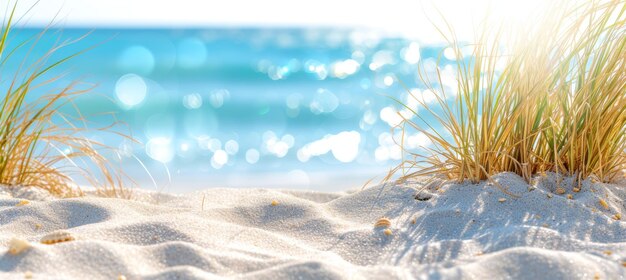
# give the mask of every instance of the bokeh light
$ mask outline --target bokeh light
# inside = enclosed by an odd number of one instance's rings
[[[205,45],[203,41],[197,38],[187,38],[180,42],[177,47],[177,62],[180,68],[196,68],[202,66],[206,62],[207,56],[207,50]]]
[[[332,113],[339,105],[339,101],[336,95],[330,91],[322,88],[317,90],[316,94],[315,94],[311,103],[310,104],[310,110],[315,114]]]
[[[146,97],[148,88],[143,78],[138,75],[130,73],[122,76],[117,81],[115,87],[115,91],[117,98],[121,103],[122,106],[126,108],[131,108],[142,103]]]
[[[260,158],[260,153],[255,149],[250,149],[246,151],[246,156],[245,154],[246,161],[250,164],[254,164],[258,162]]]
[[[77,100],[82,108],[94,108],[89,113],[119,111],[116,117],[127,125],[140,143],[133,144],[105,138],[101,141],[120,147],[119,155],[126,162],[141,160],[149,168],[166,164],[174,181],[206,176],[234,177],[267,172],[284,174],[286,181],[312,187],[319,178],[313,174],[332,172],[358,173],[373,177],[371,170],[382,170],[401,159],[402,150],[395,144],[401,140],[389,131],[406,119],[418,121],[413,114],[417,112],[427,119],[428,112],[423,107],[439,102],[434,95],[445,91],[448,103],[456,94],[456,68],[444,48],[429,45],[418,40],[401,38],[389,38],[380,33],[366,30],[330,30],[215,29],[211,30],[174,30],[168,33],[161,30],[115,30],[120,34],[101,52],[77,61],[77,68],[94,73],[97,81],[104,81],[102,91],[117,100],[117,106],[104,107],[105,99]],[[409,131],[403,140],[406,148],[417,151],[430,144],[424,134]],[[436,93],[420,82],[417,72],[419,66],[434,83]],[[471,54],[472,48],[462,46],[461,51],[463,60]],[[104,38],[114,36],[108,31],[97,30],[96,34]],[[433,79],[438,72],[442,79]],[[398,105],[393,98],[407,106]]]
[[[148,75],[152,73],[155,67],[155,58],[152,52],[147,48],[143,46],[139,45],[135,45],[127,48],[122,52],[118,59],[118,67],[126,71],[136,73],[143,75]]]
[[[196,109],[200,108],[203,104],[203,100],[201,95],[197,93],[194,93],[186,95],[183,98],[183,104],[185,108],[190,109]]]
[[[146,154],[155,160],[163,163],[167,163],[174,159],[175,154],[171,139],[163,137],[157,137],[149,140],[146,145]]]

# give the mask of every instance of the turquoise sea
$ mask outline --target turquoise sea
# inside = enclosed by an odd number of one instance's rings
[[[50,29],[32,50],[24,49],[2,69],[3,88],[22,62],[45,52],[52,44],[87,36],[57,53],[57,58],[81,50],[90,49],[58,68],[64,75],[58,83],[80,80],[87,86],[95,86],[91,93],[76,100],[77,106],[93,128],[105,126],[115,118],[124,124],[117,129],[129,132],[143,144],[134,144],[108,133],[93,132],[86,136],[120,148],[123,168],[143,186],[153,189],[154,185],[139,161],[143,163],[155,180],[157,188],[184,191],[210,187],[281,187],[335,190],[361,186],[371,177],[383,175],[401,159],[400,149],[395,145],[390,128],[400,121],[396,111],[404,109],[390,97],[406,102],[419,112],[418,103],[411,99],[408,91],[427,102],[432,102],[432,96],[418,78],[418,64],[431,74],[438,63],[444,73],[453,58],[443,55],[442,46],[425,46],[407,39],[389,37],[369,30],[297,29],[70,29]],[[9,40],[12,45],[36,36],[41,29],[16,29]],[[404,139],[414,151],[429,143],[423,135],[413,132]],[[114,117],[102,113],[115,113]],[[407,110],[402,113],[410,117]]]

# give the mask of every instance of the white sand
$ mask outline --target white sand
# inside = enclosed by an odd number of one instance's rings
[[[565,195],[546,196],[557,188],[554,175],[536,181],[536,190],[528,191],[529,186],[519,176],[501,173],[493,178],[521,198],[509,197],[491,184],[445,184],[437,191],[432,184],[419,195],[432,197],[425,202],[414,199],[419,182],[402,186],[372,187],[362,191],[343,193],[328,193],[255,189],[213,189],[182,195],[161,194],[137,191],[138,201],[92,197],[72,199],[52,199],[36,191],[0,192],[0,279],[23,279],[27,270],[36,279],[116,279],[121,274],[128,279],[204,279],[227,278],[264,279],[412,279],[595,279],[626,279],[626,216],[619,222],[610,217],[617,212],[626,214],[626,185],[596,184],[585,181],[580,192],[573,193],[570,179],[560,183],[574,199],[568,200]],[[75,235],[78,240],[50,245],[37,243],[44,234],[64,228]],[[17,255],[6,253],[12,236],[31,241],[32,248]],[[382,229],[374,229],[373,224],[381,215],[391,218],[393,235],[385,236]],[[25,197],[33,200],[27,205],[15,206],[20,200],[14,197]],[[601,197],[609,204],[609,211],[598,204]],[[270,206],[273,200],[280,202],[277,206]]]

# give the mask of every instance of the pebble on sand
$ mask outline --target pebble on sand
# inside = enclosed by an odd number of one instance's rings
[[[8,252],[13,255],[17,255],[30,248],[32,246],[31,245],[28,241],[21,239],[16,238],[12,238],[9,243],[9,248]]]

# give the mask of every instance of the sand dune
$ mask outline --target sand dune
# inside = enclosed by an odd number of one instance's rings
[[[498,174],[493,180],[520,198],[508,196],[491,183],[444,184],[437,191],[435,183],[428,184],[415,200],[416,191],[424,186],[418,181],[399,186],[377,186],[358,191],[334,193],[259,189],[214,189],[179,195],[142,191],[135,191],[136,200],[101,198],[94,195],[72,199],[54,199],[38,191],[26,188],[0,191],[0,279],[21,279],[32,275],[32,279],[116,279],[122,274],[128,279],[204,279],[227,278],[260,279],[499,279],[503,278],[528,279],[626,279],[626,223],[613,217],[616,213],[626,213],[626,187],[618,185],[584,182],[580,192],[572,192],[572,180],[567,178],[558,183],[556,176],[537,177],[532,187],[514,174]],[[43,236],[57,230],[67,230],[77,240],[49,245],[38,243]],[[16,255],[7,252],[12,237],[29,241],[32,247]],[[385,235],[382,228],[374,228],[375,220],[384,216],[392,220],[391,235]],[[558,185],[567,190],[564,195],[555,194]],[[30,203],[16,207],[21,199],[28,199]],[[599,203],[600,198],[607,203],[608,210]]]

